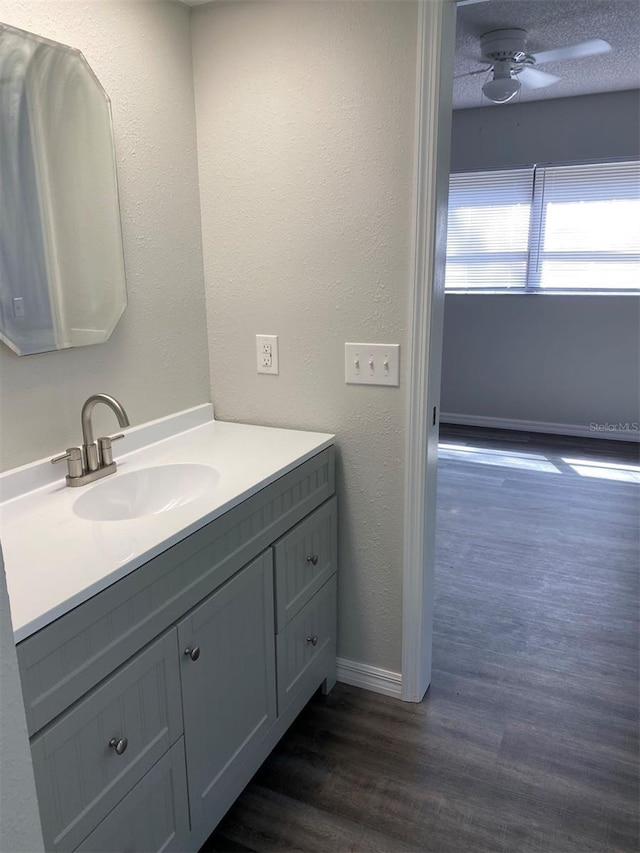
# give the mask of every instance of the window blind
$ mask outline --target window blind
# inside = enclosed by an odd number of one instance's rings
[[[582,291],[626,291],[640,289],[640,161],[583,165],[538,167],[536,171],[531,236],[530,286],[545,290]]]
[[[450,182],[445,287],[449,290],[490,290],[523,289],[526,285],[529,237],[534,175],[533,168],[475,173],[460,173],[451,175]]]
[[[455,173],[450,177],[446,278],[446,290],[487,292],[504,291],[621,292],[640,291],[640,160],[565,166],[545,166],[497,171]]]

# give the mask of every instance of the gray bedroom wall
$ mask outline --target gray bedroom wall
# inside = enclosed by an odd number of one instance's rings
[[[539,101],[505,106],[495,106],[453,111],[451,171],[475,170],[538,163],[637,156],[640,150],[640,92],[635,90]]]
[[[476,421],[480,423],[516,421],[588,430],[591,423],[640,421],[640,296],[577,296],[517,294],[481,295],[448,294],[446,298],[441,408],[444,420]],[[640,93],[636,90],[520,104],[455,111],[453,116],[452,171],[476,170],[536,163],[628,157],[640,155]]]

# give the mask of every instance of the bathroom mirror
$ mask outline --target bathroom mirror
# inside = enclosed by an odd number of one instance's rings
[[[105,342],[110,336],[126,306],[127,300],[110,101],[92,70],[79,51],[0,23],[0,339],[19,355],[24,355]]]

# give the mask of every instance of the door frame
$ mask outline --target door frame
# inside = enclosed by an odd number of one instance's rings
[[[413,234],[412,249],[413,271],[410,286],[409,360],[406,421],[403,560],[402,663],[401,699],[420,703],[431,681],[438,424],[444,315],[444,275],[452,110],[452,88],[456,14],[456,0],[418,0],[418,20]]]

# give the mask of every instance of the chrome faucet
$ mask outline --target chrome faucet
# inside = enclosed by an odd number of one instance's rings
[[[72,487],[85,485],[115,472],[117,467],[112,454],[112,442],[125,437],[123,433],[117,435],[100,437],[95,442],[92,421],[93,410],[98,403],[105,403],[115,414],[121,428],[127,427],[131,424],[123,407],[113,396],[100,393],[91,396],[84,402],[81,415],[83,442],[82,447],[68,448],[65,454],[54,457],[50,462],[55,463],[66,459],[68,463],[67,485]]]

